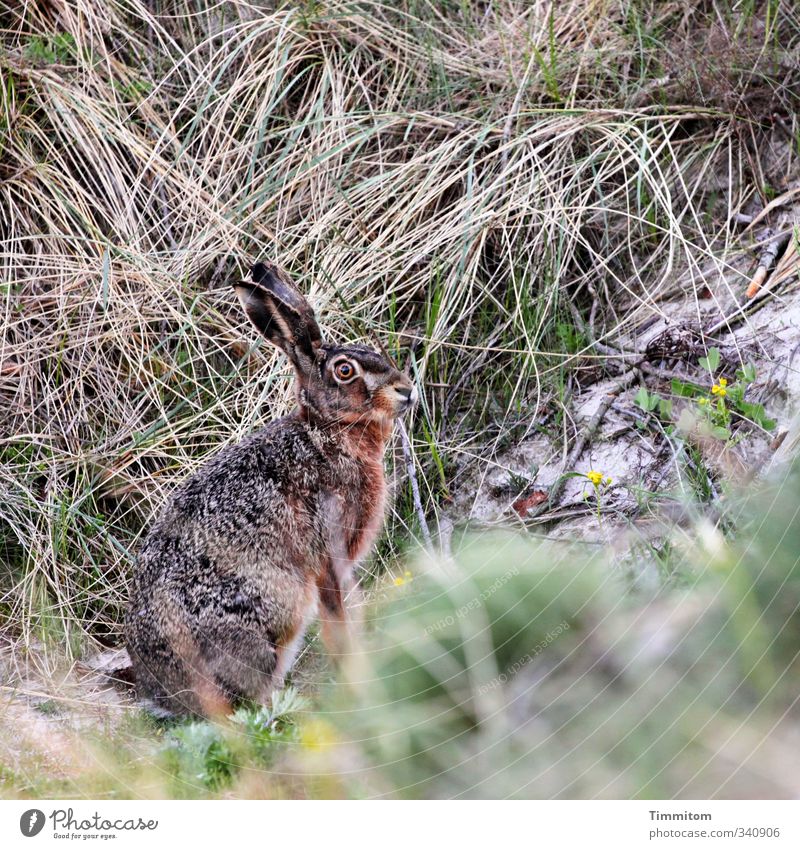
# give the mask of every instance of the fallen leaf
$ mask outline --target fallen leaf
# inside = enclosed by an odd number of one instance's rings
[[[516,511],[520,518],[524,518],[532,507],[538,506],[546,501],[548,497],[547,491],[541,490],[534,490],[534,491],[517,499],[511,506]]]

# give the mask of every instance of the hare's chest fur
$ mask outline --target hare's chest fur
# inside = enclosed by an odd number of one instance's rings
[[[340,452],[336,449],[337,456],[330,464],[330,478],[321,482],[322,514],[333,555],[345,558],[355,564],[368,553],[380,530],[384,516],[386,497],[386,487],[383,467],[382,452],[361,452],[351,449]]]
[[[346,541],[348,559],[356,563],[367,554],[380,531],[384,516],[386,491],[382,462],[359,463],[356,472],[359,484],[344,495],[342,509],[343,516],[342,527]]]

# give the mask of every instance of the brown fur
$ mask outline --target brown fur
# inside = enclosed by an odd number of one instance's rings
[[[360,346],[325,346],[310,306],[291,283],[272,267],[255,266],[252,283],[236,284],[246,315],[266,338],[285,352],[296,370],[298,410],[218,455],[179,487],[145,538],[135,570],[126,635],[141,694],[159,707],[178,712],[215,713],[242,697],[264,701],[290,669],[310,620],[319,615],[323,637],[335,659],[350,651],[346,598],[355,586],[355,567],[373,545],[383,518],[386,493],[382,458],[393,420],[415,402],[411,381],[376,352]]]

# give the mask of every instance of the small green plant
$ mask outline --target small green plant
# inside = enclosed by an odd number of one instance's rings
[[[664,399],[657,393],[651,393],[643,385],[639,390],[634,398],[634,404],[641,409],[644,413],[649,415],[657,412],[660,420],[669,422],[672,418],[673,405],[671,399]],[[637,422],[638,426],[641,428],[645,427],[645,422]]]
[[[128,82],[123,82],[116,80],[111,81],[113,86],[122,96],[125,100],[137,103],[145,98],[151,92],[153,87],[152,83],[146,80],[134,79]]]
[[[712,437],[728,442],[731,438],[731,411],[726,400],[728,392],[726,378],[720,377],[718,381],[711,386],[710,396],[700,397],[697,402]]]
[[[75,56],[76,44],[74,37],[69,33],[57,33],[52,35],[34,36],[29,39],[26,46],[26,54],[28,58],[34,61],[50,64],[66,64]]]
[[[291,744],[300,743],[300,735],[294,715],[308,707],[307,701],[291,686],[273,695],[271,705],[254,708],[243,707],[236,710],[227,724],[215,724],[205,721],[196,721],[176,727],[169,732],[163,753],[169,771],[179,780],[200,784],[209,790],[217,791],[229,786],[243,766],[253,765],[259,768],[266,767]]]
[[[701,367],[707,370],[713,376],[714,372],[718,369],[721,360],[721,356],[718,348],[712,347],[708,352],[708,356],[699,358],[698,363]]]
[[[237,768],[235,756],[228,742],[219,729],[207,722],[194,722],[176,729],[171,733],[166,752],[166,758],[170,771],[177,777],[185,781],[198,782],[210,790],[220,789],[230,782]]]
[[[596,511],[598,521],[601,521],[602,500],[612,483],[612,478],[598,471],[591,470],[588,472],[572,472],[568,473],[563,477],[570,478],[584,478],[592,487],[594,491]],[[588,500],[589,496],[588,492],[584,491],[584,499]]]
[[[767,417],[763,405],[746,401],[745,396],[749,386],[755,382],[757,374],[754,366],[750,363],[737,370],[733,383],[723,376],[715,377],[720,367],[721,357],[718,348],[710,348],[707,356],[699,359],[699,365],[707,370],[712,380],[711,388],[702,392],[697,399],[697,405],[706,431],[713,437],[728,443],[732,441],[732,427],[735,417],[748,421],[767,431],[774,429],[775,421]]]
[[[555,327],[555,335],[559,345],[562,350],[567,353],[575,354],[588,345],[588,341],[585,335],[577,328],[572,324],[565,322],[558,322]]]
[[[676,379],[672,379],[672,391],[678,397],[694,399],[696,406],[683,409],[677,424],[679,430],[687,432],[695,429],[699,423],[704,434],[727,443],[734,441],[733,428],[736,420],[747,421],[766,431],[774,429],[776,422],[768,417],[763,405],[746,400],[747,389],[755,382],[757,375],[754,365],[749,363],[737,370],[733,381],[719,374],[722,358],[718,348],[712,347],[705,357],[699,357],[698,364],[707,371],[711,379],[711,387]],[[673,422],[673,401],[641,387],[634,398],[634,404],[648,416],[657,416],[665,424]],[[647,420],[637,422],[637,426],[643,429],[647,424]],[[671,434],[672,430],[668,425],[666,432]]]
[[[60,706],[57,701],[49,698],[34,705],[35,710],[46,716],[57,716],[60,714],[61,710]]]

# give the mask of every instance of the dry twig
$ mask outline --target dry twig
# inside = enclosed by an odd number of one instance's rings
[[[404,459],[411,487],[413,502],[427,550],[433,552],[432,541],[425,514],[421,501],[415,465],[409,437],[403,421],[398,419],[397,425],[401,440]]]
[[[776,234],[771,228],[766,228],[761,241],[767,240],[759,257],[757,270],[746,291],[746,297],[752,298],[759,293],[769,273],[776,261],[779,254],[787,244],[792,234],[792,230],[781,231]]]

